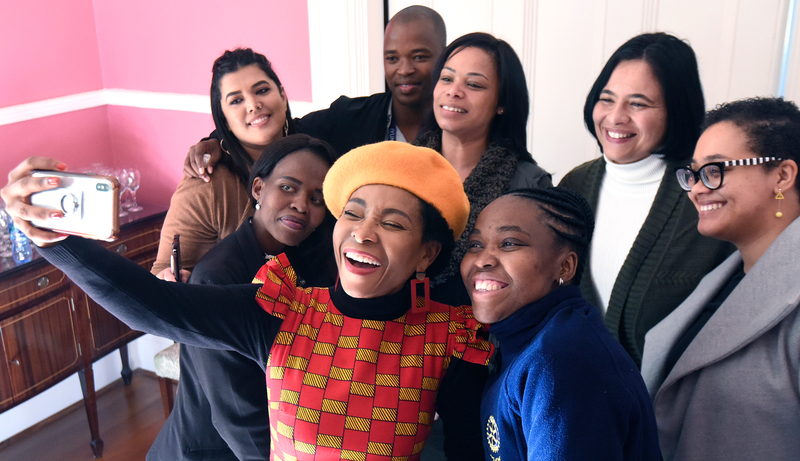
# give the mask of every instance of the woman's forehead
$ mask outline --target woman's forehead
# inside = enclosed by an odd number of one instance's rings
[[[482,227],[487,230],[492,229],[499,230],[514,227],[520,228],[527,233],[531,233],[538,227],[541,220],[539,203],[533,200],[513,195],[506,195],[498,198],[493,201],[480,213],[475,227]]]

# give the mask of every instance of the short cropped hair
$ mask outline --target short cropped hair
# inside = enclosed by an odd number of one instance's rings
[[[438,44],[442,50],[446,44],[446,28],[444,20],[439,13],[432,9],[421,5],[412,5],[397,12],[392,18],[390,22],[396,22],[402,24],[406,24],[422,20],[426,20],[430,22],[433,27],[433,31],[436,36]]]
[[[776,157],[786,160],[793,160],[800,165],[800,110],[794,102],[787,101],[782,98],[765,97],[744,99],[719,105],[708,113],[702,127],[703,132],[710,127],[721,122],[731,122],[741,129],[748,138],[748,148],[758,156],[765,156]],[[767,169],[775,168],[781,163],[777,162],[768,162],[761,165]],[[795,186],[800,190],[800,182],[796,181]]]

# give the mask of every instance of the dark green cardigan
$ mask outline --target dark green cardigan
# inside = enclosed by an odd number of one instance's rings
[[[605,320],[606,325],[640,367],[645,335],[648,331],[676,308],[695,288],[701,279],[736,249],[731,244],[700,235],[697,229],[698,214],[694,206],[680,187],[674,174],[674,165],[668,164],[650,211],[627,256],[614,283]],[[605,170],[605,161],[602,157],[578,166],[565,176],[559,185],[582,194],[596,212],[600,188]],[[580,286],[584,297],[593,305],[600,305],[590,270],[588,254],[586,268]]]

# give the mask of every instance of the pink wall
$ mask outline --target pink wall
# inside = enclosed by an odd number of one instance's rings
[[[0,62],[2,66],[0,73],[0,107],[4,107],[103,88],[102,77],[92,0],[27,0],[23,1],[3,1],[0,10]]]
[[[143,175],[138,199],[143,202],[168,205],[170,198],[183,175],[183,162],[189,147],[213,130],[213,122],[210,115],[168,110],[155,110],[116,106],[107,106],[110,136],[113,152],[113,162],[117,167],[136,166]]]
[[[265,55],[271,60],[291,99],[311,102],[311,89],[307,1],[263,0],[227,0],[223,2],[207,0],[126,0],[94,0],[94,6],[105,87],[177,93],[208,94],[213,60],[226,49],[247,46]]]
[[[64,161],[72,171],[99,161],[110,165],[112,148],[107,111],[105,106],[0,126],[0,137],[3,141],[3,152],[0,156],[0,170],[3,174],[2,185],[6,184],[8,172],[28,156],[36,155],[56,158]]]
[[[4,2],[0,8],[0,108],[105,88],[208,95],[213,60],[226,49],[247,45],[266,55],[272,62],[292,100],[311,101],[311,87],[307,3],[303,1],[249,0],[173,0],[166,2],[155,0],[30,0],[26,2]],[[0,126],[0,137],[4,144],[0,165],[3,186],[7,172],[29,155],[46,155],[66,161],[71,169],[100,162],[118,167],[136,164],[143,173],[142,197],[144,201],[167,204],[182,176],[183,159],[189,147],[214,128],[210,115],[187,112],[108,106]]]

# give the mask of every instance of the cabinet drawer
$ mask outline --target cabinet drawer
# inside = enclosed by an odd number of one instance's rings
[[[117,241],[103,244],[109,249],[129,259],[142,263],[142,258],[152,257],[154,259],[158,249],[160,234],[160,226],[148,226],[147,228],[137,229],[122,233],[120,237]],[[150,266],[145,268],[149,270]]]
[[[10,315],[19,308],[36,301],[41,298],[66,289],[70,282],[64,274],[53,266],[42,264],[39,268],[21,273],[13,277],[5,279],[0,282],[0,318]]]

